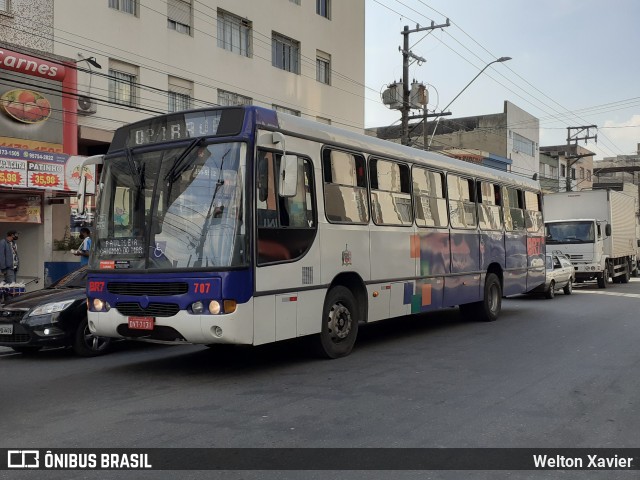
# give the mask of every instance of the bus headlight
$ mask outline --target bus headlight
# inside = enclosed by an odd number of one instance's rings
[[[191,308],[194,314],[200,314],[203,312],[204,308],[204,306],[202,302],[200,301],[196,301],[198,302],[194,302],[191,306]]]
[[[102,300],[98,298],[94,298],[93,301],[93,307],[94,311],[101,312],[103,311],[106,312],[110,310],[110,306],[107,302]]]
[[[221,310],[221,306],[219,302],[215,300],[211,300],[209,304],[209,311],[210,313],[215,315],[219,314]]]

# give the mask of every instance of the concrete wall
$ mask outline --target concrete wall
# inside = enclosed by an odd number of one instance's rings
[[[11,10],[10,14],[0,13],[0,45],[7,43],[18,45],[52,54],[54,42],[53,20],[54,10],[54,0],[11,0]]]

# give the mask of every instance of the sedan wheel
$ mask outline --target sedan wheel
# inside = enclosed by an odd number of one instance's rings
[[[555,295],[555,281],[552,280],[550,283],[548,290],[545,293],[546,298],[549,299],[553,299]]]
[[[567,295],[571,295],[572,293],[572,279],[570,278],[568,283],[567,284],[563,289],[564,294]]]
[[[108,349],[112,340],[107,337],[100,337],[96,336],[89,330],[87,318],[85,317],[79,324],[75,334],[73,349],[77,355],[86,357],[97,356],[105,353]]]

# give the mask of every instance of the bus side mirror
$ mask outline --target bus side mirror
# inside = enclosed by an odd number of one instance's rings
[[[286,155],[281,158],[279,177],[279,195],[282,197],[293,197],[297,194],[298,174],[298,158],[294,155]]]
[[[605,234],[607,237],[611,236],[612,231],[611,226],[610,224],[606,224],[605,229]]]
[[[85,166],[94,165],[100,165],[103,163],[104,155],[94,155],[85,159],[80,168],[80,182],[77,195],[78,201],[78,214],[85,214],[85,207],[86,187],[87,179],[85,175]]]
[[[78,189],[77,200],[78,198],[77,205],[77,214],[81,215],[85,214],[85,208],[86,186],[86,176],[82,175]]]

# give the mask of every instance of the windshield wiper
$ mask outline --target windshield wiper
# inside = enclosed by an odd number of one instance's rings
[[[139,172],[137,170],[130,148],[126,147],[125,150],[125,154],[131,174],[132,178],[134,179],[135,185],[138,190],[142,190],[143,186],[141,181]]]
[[[183,164],[185,160],[193,150],[195,148],[204,140],[202,139],[194,139],[178,157],[174,161],[174,163],[165,176],[164,181],[168,180],[172,181],[185,170],[186,165]]]

